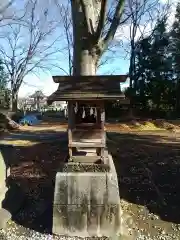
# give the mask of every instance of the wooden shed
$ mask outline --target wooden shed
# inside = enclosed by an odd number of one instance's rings
[[[105,163],[105,156],[104,154],[106,146],[106,135],[104,127],[105,121],[105,101],[112,100],[118,100],[124,104],[128,104],[129,100],[125,98],[124,94],[120,90],[120,82],[125,82],[127,78],[127,75],[111,75],[107,76],[54,76],[53,79],[55,83],[59,83],[59,86],[56,92],[49,96],[47,101],[49,105],[54,101],[68,101],[68,137],[69,157],[69,161],[78,162],[96,163],[100,161]]]

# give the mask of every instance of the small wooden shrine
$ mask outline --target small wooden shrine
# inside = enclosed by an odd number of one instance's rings
[[[88,163],[105,163],[106,136],[105,129],[105,101],[119,100],[120,103],[124,104],[128,104],[129,102],[124,95],[120,90],[120,82],[125,82],[127,78],[127,75],[111,75],[109,76],[54,76],[53,79],[55,83],[59,83],[59,86],[56,92],[53,93],[48,99],[48,104],[50,104],[54,101],[68,101],[68,137],[69,157],[69,161],[75,162]]]

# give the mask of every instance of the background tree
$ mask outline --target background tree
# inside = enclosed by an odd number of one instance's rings
[[[137,81],[136,85],[136,94],[134,100],[135,104],[138,102],[143,110],[148,109],[155,109],[157,112],[163,109],[170,110],[174,104],[173,99],[173,79],[172,60],[172,56],[169,49],[170,43],[169,32],[167,32],[167,26],[166,21],[168,19],[164,18],[158,21],[151,35],[145,38],[138,42],[138,47],[136,53],[136,73],[135,77]]]
[[[0,90],[3,90],[7,88],[7,75],[5,71],[4,72],[4,68],[1,59],[0,62]]]
[[[16,3],[16,0],[1,0],[0,3],[0,27],[8,25],[10,23],[14,22],[18,22],[23,16],[23,14],[22,14],[18,16],[16,14],[16,10],[14,6],[14,3]]]
[[[8,88],[7,85],[7,75],[5,71],[4,72],[4,68],[1,61],[0,62],[0,107],[1,109],[8,108],[9,108],[10,99],[9,98],[10,93]]]
[[[73,65],[73,43],[72,26],[71,8],[70,1],[68,0],[68,1],[66,5],[64,4],[60,4],[58,0],[55,0],[55,5],[57,6],[60,16],[60,17],[62,20],[62,24],[61,26],[63,30],[63,35],[66,42],[65,53],[67,54],[65,54],[68,58],[68,70],[67,72],[64,68],[64,73],[68,75],[72,75]]]
[[[2,63],[8,74],[10,83],[12,100],[11,98],[12,111],[17,111],[17,103],[18,93],[25,76],[31,73],[38,74],[39,69],[46,71],[50,70],[52,66],[57,67],[56,62],[57,57],[60,52],[59,46],[57,44],[61,36],[56,34],[56,30],[59,23],[58,23],[56,19],[53,19],[53,15],[49,12],[48,8],[42,8],[37,0],[28,0],[25,4],[23,10],[24,14],[23,18],[17,22],[14,22],[9,24],[3,28],[1,30],[0,56],[2,60]]]
[[[138,76],[136,72],[136,53],[138,49],[139,42],[143,39],[152,34],[155,29],[155,26],[158,19],[162,19],[163,17],[168,15],[170,3],[162,4],[161,0],[127,0],[125,6],[125,14],[129,17],[125,25],[120,28],[122,32],[121,36],[126,53],[126,57],[128,57],[129,61],[129,83],[128,96],[130,99],[130,104],[129,108],[131,117],[133,114],[133,108],[134,96],[136,95],[137,81]],[[125,30],[127,37],[124,37],[123,34],[124,30]]]
[[[29,97],[34,99],[34,101],[35,105],[38,112],[40,112],[41,108],[40,103],[40,101],[46,97],[40,89],[39,91],[37,91]]]
[[[13,4],[14,0],[9,0],[11,1],[5,0],[1,0],[0,5],[0,13],[2,14]]]
[[[173,59],[173,66],[175,79],[176,85],[176,94],[175,92],[176,100],[176,112],[180,112],[180,3],[177,4],[177,5],[175,17],[175,21],[174,21],[171,33],[171,48]]]

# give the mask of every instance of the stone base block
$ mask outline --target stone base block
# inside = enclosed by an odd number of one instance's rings
[[[116,172],[114,172],[115,168],[111,167],[111,171],[99,173],[93,172],[57,172],[56,178],[53,213],[53,234],[85,237],[94,236],[102,236],[113,237],[120,234],[121,219],[120,208],[120,199],[118,186]]]
[[[0,150],[0,208],[2,207],[2,203],[5,198],[5,195],[8,189],[6,186],[6,180],[8,173],[6,165],[5,160],[1,152],[1,148]]]
[[[0,229],[4,229],[5,228],[7,223],[11,218],[11,213],[5,209],[1,208],[0,209]]]

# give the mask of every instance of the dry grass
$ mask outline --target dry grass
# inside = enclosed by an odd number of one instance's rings
[[[33,142],[29,140],[15,140],[9,139],[11,140],[1,140],[0,143],[6,145],[11,144],[15,146],[32,146],[39,143],[38,141],[33,141]]]
[[[48,131],[46,130],[50,131],[54,131],[58,132],[64,130],[68,129],[67,128],[67,124],[58,123],[44,122],[40,124],[35,126],[21,126],[19,130],[17,131],[33,132],[39,132]]]
[[[152,120],[144,121],[138,120],[135,120],[131,121],[123,123],[110,124],[106,124],[106,129],[107,131],[118,132],[123,132],[144,131],[162,131],[173,131],[177,132],[180,131],[180,122],[178,121],[169,121],[169,122],[165,120]]]
[[[126,133],[133,132],[156,131],[161,131],[180,132],[180,121],[176,120],[172,121],[167,121],[159,119],[160,120],[150,120],[146,121],[138,120],[133,120],[128,122],[118,123],[106,123],[105,126],[105,130],[108,132],[122,132]],[[38,125],[34,126],[22,126],[17,130],[13,132],[17,133],[34,134],[38,134],[40,135],[49,132],[56,133],[61,132],[65,132],[67,129],[67,123],[61,123],[57,121],[55,122],[49,121],[45,121]],[[18,146],[30,146],[39,143],[38,141],[33,142],[30,140],[21,140],[23,139],[15,140],[3,140],[3,136],[12,135],[8,132],[3,134],[0,142],[3,144],[12,144]]]

